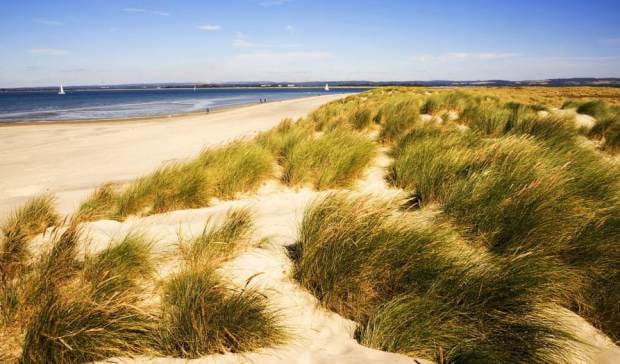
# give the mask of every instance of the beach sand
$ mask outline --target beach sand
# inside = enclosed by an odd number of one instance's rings
[[[178,253],[179,235],[187,239],[199,235],[209,219],[222,220],[229,208],[248,207],[253,211],[256,227],[252,240],[257,242],[267,237],[268,242],[248,249],[221,267],[219,272],[231,285],[239,289],[250,287],[260,291],[279,314],[291,338],[283,345],[250,353],[209,355],[195,360],[168,358],[113,358],[104,362],[131,363],[209,363],[216,364],[239,363],[409,363],[427,364],[431,361],[372,349],[361,345],[354,339],[355,323],[323,308],[315,297],[291,278],[292,263],[286,253],[286,246],[295,243],[303,212],[309,202],[329,192],[318,192],[308,188],[289,188],[273,179],[263,184],[256,193],[238,195],[235,200],[215,201],[209,207],[176,211],[144,217],[131,217],[122,222],[105,220],[84,223],[82,227],[87,238],[80,248],[80,256],[86,252],[94,253],[106,248],[112,239],[121,237],[131,231],[138,231],[153,239],[155,253],[161,256],[172,256]],[[0,128],[0,157],[0,175],[0,211],[7,211],[34,194],[44,191],[55,192],[62,213],[71,213],[80,201],[97,186],[105,182],[123,182],[149,172],[166,161],[194,156],[205,146],[220,144],[235,138],[273,127],[284,117],[298,118],[324,103],[345,95],[329,95],[250,106],[208,115],[194,115],[133,121],[14,126]],[[591,357],[585,360],[575,357],[574,363],[611,363],[620,356],[618,347],[606,337],[572,312],[566,312],[566,320],[574,326],[575,335],[591,348]],[[400,201],[407,196],[403,191],[388,186],[383,177],[390,160],[386,148],[380,148],[374,162],[352,188],[352,193],[375,194]],[[175,260],[162,260],[158,265],[158,276],[162,279],[180,268]],[[52,235],[49,230],[31,242],[35,252],[48,243]]]
[[[0,127],[0,217],[34,195],[46,192],[56,195],[59,212],[72,213],[81,201],[95,188],[106,182],[125,182],[152,171],[164,163],[194,156],[205,147],[221,144],[236,138],[246,136],[275,126],[285,117],[298,118],[324,103],[347,96],[346,94],[333,94],[245,106],[207,114],[197,114],[127,120],[88,122],[67,122],[24,124],[14,124]]]
[[[212,355],[193,360],[169,358],[113,358],[105,362],[140,363],[279,363],[431,363],[425,360],[363,347],[354,339],[355,323],[323,308],[315,297],[296,283],[291,277],[292,264],[284,248],[297,240],[297,230],[306,204],[323,194],[308,188],[287,188],[274,179],[267,182],[255,193],[242,195],[232,201],[215,201],[212,206],[198,209],[181,210],[145,217],[131,217],[122,222],[103,220],[84,223],[82,227],[85,237],[79,255],[101,251],[113,240],[131,231],[138,231],[153,239],[155,255],[168,256],[177,254],[179,234],[186,238],[199,235],[208,219],[221,220],[231,207],[249,207],[253,212],[256,225],[253,240],[258,242],[267,237],[269,242],[245,251],[222,267],[219,272],[230,284],[239,288],[253,287],[265,295],[280,317],[291,338],[283,345],[251,353]],[[96,187],[106,182],[123,182],[147,173],[163,163],[193,156],[206,146],[215,145],[276,126],[283,117],[299,118],[324,103],[346,96],[341,94],[269,103],[238,108],[208,115],[190,115],[127,121],[0,126],[1,154],[0,172],[5,178],[1,181],[0,210],[6,213],[31,196],[44,191],[54,193],[62,213],[67,214],[74,212],[80,201]],[[386,162],[385,153],[381,153],[374,166],[367,171],[355,189],[361,192],[386,192],[381,169]],[[177,260],[158,262],[158,277],[163,278],[179,269]],[[31,247],[37,256],[53,235],[51,229],[34,240]],[[399,198],[399,191],[393,191],[393,198]]]

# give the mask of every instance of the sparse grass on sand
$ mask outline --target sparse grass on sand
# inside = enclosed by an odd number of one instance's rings
[[[182,242],[181,247],[182,255],[188,263],[202,265],[208,263],[212,265],[216,265],[234,256],[241,250],[248,247],[249,242],[249,238],[253,228],[254,228],[251,213],[248,209],[234,209],[229,211],[224,222],[218,225],[208,220],[201,234],[188,241]]]
[[[549,302],[572,309],[598,327],[613,339],[620,338],[618,306],[611,303],[620,300],[617,279],[620,273],[620,253],[615,242],[620,240],[618,201],[620,194],[620,172],[618,165],[584,142],[572,115],[553,111],[538,100],[492,93],[439,91],[425,95],[416,90],[402,90],[375,90],[365,96],[365,104],[374,107],[377,122],[393,144],[390,154],[394,159],[386,177],[390,183],[411,193],[416,206],[439,208],[440,212],[433,226],[448,220],[462,243],[428,248],[435,254],[465,254],[479,265],[482,261],[491,274],[479,276],[479,282],[507,279],[498,285],[506,286],[506,299],[520,299],[517,291],[511,291],[505,271],[525,281],[549,273],[549,282],[539,285],[537,293],[523,293],[532,301],[523,305],[531,310],[521,321],[534,326],[559,346],[540,344],[551,350],[545,361],[562,362],[573,345],[564,334],[546,330],[561,327],[560,319],[549,314],[548,308],[538,309],[539,303]],[[428,338],[429,351],[417,354],[438,359],[451,355],[454,361],[484,361],[484,354],[501,362],[534,359],[535,345],[518,354],[519,359],[512,359],[510,340],[531,344],[537,340],[513,338],[487,345],[473,346],[478,355],[468,351],[469,340],[460,330],[483,337],[494,336],[460,320],[460,312],[450,300],[462,303],[463,293],[444,288],[433,276],[421,276],[398,287],[412,289],[429,284],[441,288],[426,298],[406,291],[394,293],[394,302],[381,298],[392,289],[380,272],[389,272],[391,278],[398,280],[398,269],[390,265],[373,268],[373,263],[379,260],[375,255],[388,228],[372,224],[376,216],[366,219],[364,207],[342,202],[326,201],[321,209],[314,204],[306,213],[296,254],[300,257],[295,276],[329,308],[368,326],[360,331],[360,342],[384,349],[416,354],[421,340]],[[581,101],[574,108],[598,118],[588,137],[600,139],[603,150],[614,152],[603,133],[614,124],[615,109],[601,102]],[[384,112],[394,105],[395,96],[402,102],[422,105],[419,113],[440,115],[423,122],[412,122],[392,133]],[[457,343],[450,353],[433,345],[443,340],[419,331],[419,325],[429,328],[439,327],[437,335],[445,334]],[[399,232],[414,223],[399,217],[398,224],[388,227]],[[521,331],[506,323],[488,330],[512,331],[516,336]],[[412,257],[402,245],[392,242],[401,256]],[[444,275],[447,280],[452,274],[470,277],[461,271],[450,268]],[[524,276],[511,269],[523,269],[532,263],[535,268]],[[416,307],[424,308],[424,312],[408,321],[407,315],[416,312]],[[396,267],[407,266],[399,257],[390,256]],[[326,106],[321,111],[322,116],[338,114]],[[456,119],[444,117],[449,112],[456,113]],[[333,107],[342,111],[344,102]],[[430,239],[452,241],[441,236]],[[440,329],[445,321],[447,334]],[[329,119],[321,119],[325,125],[330,125]],[[418,117],[412,109],[410,118]],[[496,271],[488,267],[502,266]],[[525,333],[536,335],[524,327]],[[459,320],[451,320],[454,313]]]
[[[109,185],[104,185],[96,191],[81,205],[78,215],[83,219],[108,218],[121,220],[130,215],[147,215],[174,210],[208,206],[212,198],[233,198],[236,193],[252,191],[273,174],[273,155],[253,141],[237,141],[219,148],[206,149],[196,159],[163,167],[150,174],[135,181],[124,187],[116,189]]]
[[[601,145],[603,149],[615,155],[620,151],[620,108],[617,108],[605,116],[600,118],[597,118],[595,124],[589,132],[588,136],[592,138],[598,139],[601,141]]]
[[[281,162],[283,169],[282,182],[291,185],[297,185],[307,183],[320,190],[331,188],[346,187],[352,184],[355,179],[359,177],[375,155],[375,144],[364,136],[353,133],[348,133],[341,131],[334,131],[318,136],[301,139],[290,147],[282,157]],[[271,138],[284,137],[276,135]]]
[[[319,298],[325,306],[362,324],[357,336],[361,343],[377,348],[445,362],[559,362],[576,345],[558,317],[553,315],[553,306],[567,301],[579,279],[566,267],[555,263],[554,259],[541,257],[534,251],[523,251],[518,254],[499,257],[473,247],[459,237],[449,225],[424,226],[410,213],[399,213],[386,202],[367,197],[357,198],[341,194],[335,194],[316,201],[307,208],[300,227],[295,274],[297,280]],[[574,277],[576,284],[564,284],[569,277]]]
[[[548,256],[559,257],[566,266],[577,271],[585,285],[568,305],[614,338],[620,335],[616,324],[619,310],[609,305],[609,301],[620,299],[617,288],[604,293],[595,289],[619,274],[620,252],[612,241],[620,239],[617,207],[620,190],[620,169],[597,152],[581,145],[577,129],[564,117],[539,115],[526,105],[492,103],[487,107],[484,102],[465,108],[460,119],[467,127],[420,125],[400,140],[392,152],[395,159],[389,171],[388,181],[414,194],[421,205],[438,204],[447,215],[462,228],[471,240],[498,254],[511,254],[532,248]]]
[[[221,264],[249,246],[249,237],[253,224],[250,211],[246,209],[233,209],[228,212],[223,222],[217,226],[208,220],[202,235],[181,244],[181,250],[185,259],[185,264],[181,271],[169,277],[163,282],[162,303],[162,322],[160,330],[161,346],[163,353],[177,357],[196,358],[207,354],[250,351],[262,347],[277,345],[283,342],[286,336],[276,313],[268,307],[267,299],[259,292],[247,288],[239,290],[227,286],[216,271]]]
[[[56,212],[53,203],[53,197],[46,195],[41,195],[33,198],[7,218],[0,227],[0,281],[8,281],[14,278],[23,269],[24,265],[30,254],[29,249],[29,242],[34,236],[43,232],[49,227],[55,225],[59,222],[59,216]]]
[[[268,307],[264,296],[250,289],[235,292],[224,286],[213,270],[207,267],[191,266],[167,279],[164,283],[162,301],[162,322],[161,345],[164,353],[175,357],[194,358],[215,353],[251,351],[261,347],[277,344],[283,341],[283,331],[277,323],[277,317]]]
[[[208,222],[203,233],[195,239],[180,244],[198,256],[192,256],[181,270],[160,282],[155,272],[158,262],[152,252],[153,243],[144,234],[133,231],[114,241],[106,248],[94,254],[80,255],[87,243],[76,218],[70,220],[68,226],[55,228],[46,247],[41,253],[21,262],[22,268],[18,274],[6,274],[0,285],[2,315],[0,321],[0,359],[11,362],[30,363],[66,363],[87,362],[138,355],[192,358],[212,353],[241,352],[282,343],[286,336],[275,312],[269,308],[265,297],[254,290],[232,288],[216,271],[220,265],[249,245],[249,233],[253,225],[250,211],[243,209],[230,211],[221,225]],[[12,215],[5,226],[19,227],[29,239],[49,225],[59,223],[51,203],[51,197],[35,199]]]
[[[610,88],[469,88],[463,90],[392,87],[375,89],[321,106],[308,117],[295,122],[288,120],[256,137],[205,150],[194,159],[165,166],[126,185],[102,185],[81,206],[76,216],[61,224],[50,196],[36,197],[1,224],[0,249],[0,360],[28,363],[53,362],[83,362],[138,355],[196,358],[207,354],[248,351],[285,342],[287,335],[278,315],[257,290],[236,287],[222,276],[221,265],[252,245],[253,215],[246,209],[232,209],[220,224],[209,219],[200,235],[179,239],[179,269],[167,277],[157,277],[157,266],[170,256],[153,255],[153,242],[143,234],[131,231],[100,252],[88,255],[80,224],[87,220],[116,219],[208,206],[214,198],[229,199],[258,188],[266,179],[279,177],[284,184],[298,186],[307,184],[319,190],[349,188],[375,156],[378,141],[388,147],[393,160],[386,172],[387,182],[411,195],[407,203],[339,192],[326,194],[307,207],[293,251],[295,260],[294,277],[326,307],[359,323],[355,339],[367,346],[445,362],[568,362],[583,349],[562,312],[573,310],[615,340],[620,340],[620,170],[616,161],[620,145],[620,92]],[[595,117],[592,128],[578,127],[574,113],[553,109],[562,106]],[[49,243],[39,252],[30,251],[31,239],[52,227]]]
[[[153,278],[153,261],[150,255],[149,244],[139,235],[131,234],[94,256],[87,256],[83,259],[77,256],[78,245],[83,240],[77,227],[70,226],[63,232],[57,232],[49,250],[43,254],[35,266],[33,274],[24,279],[29,288],[26,292],[23,303],[28,309],[24,311],[24,337],[20,362],[29,363],[55,362],[62,363],[85,362],[105,359],[116,356],[129,356],[137,354],[156,354],[155,330],[157,326],[156,308],[144,302],[146,280]]]
[[[386,100],[385,104],[380,108],[381,119],[378,120],[382,127],[379,137],[382,142],[392,142],[396,141],[416,124],[419,120],[419,114],[417,102],[411,99],[400,100],[398,98],[394,99]]]

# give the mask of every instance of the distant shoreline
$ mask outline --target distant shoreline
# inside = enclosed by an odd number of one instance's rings
[[[174,117],[154,117],[101,121],[33,123],[12,123],[0,128],[0,154],[7,157],[0,160],[0,172],[2,176],[0,194],[0,214],[5,214],[34,195],[41,193],[52,193],[56,195],[59,210],[63,213],[71,214],[81,201],[97,187],[107,182],[122,183],[148,173],[164,163],[193,157],[206,147],[215,146],[273,128],[284,118],[299,119],[323,104],[352,95],[344,93],[335,93],[326,95],[306,97],[265,103],[234,107],[210,113],[185,114]]]
[[[209,106],[199,110],[175,112],[151,115],[125,116],[116,117],[94,118],[56,119],[31,119],[17,120],[6,119],[0,121],[0,127],[38,125],[59,125],[109,123],[119,123],[149,121],[170,121],[177,118],[209,115],[231,110],[262,104],[257,101],[229,104]],[[319,95],[306,95],[301,96],[286,98],[267,99],[266,103],[273,103],[310,98]],[[151,90],[155,91],[172,90],[176,90],[171,88],[163,89],[128,89],[126,90],[146,91]],[[98,89],[96,91],[121,91],[124,89]],[[232,87],[227,89],[259,89],[261,88],[250,87],[244,88]],[[347,87],[347,89],[369,89],[365,87]],[[297,89],[319,89],[321,88],[301,87]],[[292,89],[292,87],[282,87],[279,89]],[[187,88],[175,88],[178,90],[187,90]],[[82,91],[92,91],[92,89],[83,89]],[[81,92],[78,90],[73,90],[73,92]],[[268,90],[274,88],[264,88]],[[209,112],[205,111],[209,108]]]
[[[229,105],[224,105],[210,108],[210,112],[200,111],[183,112],[165,115],[151,115],[131,117],[110,118],[88,119],[54,120],[46,120],[0,121],[0,128],[24,126],[66,125],[105,124],[122,124],[138,122],[153,122],[174,121],[184,118],[201,117],[239,109],[243,109],[262,104],[257,102]],[[263,104],[280,103],[308,99],[311,98],[322,97],[315,95],[309,95],[300,97],[269,101]],[[336,94],[345,97],[349,94]]]
[[[192,87],[181,86],[177,87],[171,86],[158,88],[156,87],[116,87],[64,86],[65,91],[121,91],[131,91],[135,90],[140,91],[146,91],[151,90],[155,91],[170,90],[190,90],[194,88]],[[261,89],[265,90],[276,89],[307,89],[318,90],[323,89],[324,86],[296,86],[292,87],[282,86],[269,86],[265,87],[259,86],[215,86],[211,87],[197,87],[197,90],[211,90],[215,89],[220,90],[251,89]],[[51,91],[57,90],[57,87],[49,86],[44,87],[20,88],[0,88],[0,94],[3,92],[28,92]],[[361,85],[349,86],[330,86],[330,89],[372,89],[384,86],[365,86]]]
[[[4,127],[15,126],[50,125],[94,124],[105,123],[127,123],[143,121],[169,121],[180,118],[202,115],[202,116],[219,113],[236,109],[240,109],[255,105],[261,104],[254,101],[254,103],[249,103],[230,105],[226,105],[210,108],[210,112],[200,111],[183,112],[165,115],[150,115],[130,117],[110,118],[77,119],[65,120],[48,120],[0,121],[0,128]],[[308,96],[299,98],[270,101],[267,103],[272,103],[286,101],[301,99],[315,96]]]

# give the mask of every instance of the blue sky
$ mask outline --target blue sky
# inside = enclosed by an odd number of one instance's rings
[[[5,0],[0,3],[0,87],[55,85],[61,81],[68,85],[152,82],[178,82],[352,80],[417,80],[450,79],[456,80],[505,79],[516,80],[567,77],[620,77],[620,1],[522,0],[423,1],[405,0],[231,0],[227,1],[173,0]]]

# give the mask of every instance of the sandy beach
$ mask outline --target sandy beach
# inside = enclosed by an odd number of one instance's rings
[[[205,147],[216,145],[274,127],[284,117],[297,119],[322,104],[346,96],[346,94],[339,94],[304,98],[239,107],[204,115],[191,115],[97,122],[18,124],[0,127],[0,211],[2,215],[34,195],[45,192],[55,193],[60,213],[71,213],[82,199],[94,188],[106,182],[123,182],[147,173],[164,163],[193,156]]]
[[[213,269],[230,292],[256,291],[266,300],[288,335],[285,342],[244,352],[224,351],[218,354],[196,355],[190,358],[169,354],[130,353],[107,357],[101,362],[130,363],[208,363],[217,364],[240,363],[392,363],[431,364],[433,357],[425,352],[382,351],[380,346],[358,340],[360,324],[326,305],[295,275],[301,264],[290,255],[290,247],[300,244],[307,208],[315,201],[329,198],[335,191],[346,192],[352,198],[380,197],[393,206],[402,206],[411,196],[407,191],[388,182],[385,177],[397,160],[389,144],[379,144],[380,127],[368,116],[368,130],[363,134],[347,128],[356,146],[371,139],[375,143],[367,163],[350,184],[344,187],[319,188],[303,180],[295,184],[284,183],[281,175],[283,168],[282,162],[269,159],[275,169],[253,189],[228,196],[214,196],[207,204],[180,207],[151,213],[131,214],[120,219],[109,216],[80,220],[79,226],[82,237],[75,245],[75,257],[97,256],[110,249],[115,243],[136,232],[147,239],[152,256],[157,258],[153,274],[159,282],[166,282],[182,272],[187,262],[181,246],[201,237],[209,224],[222,224],[232,210],[249,210],[254,224],[244,248]],[[216,146],[275,127],[284,118],[298,119],[326,103],[348,95],[336,94],[247,106],[201,115],[195,114],[133,120],[87,122],[16,124],[0,127],[0,158],[0,213],[6,214],[31,197],[44,192],[53,193],[59,213],[70,216],[95,188],[107,182],[121,183],[132,181],[164,164],[193,157],[206,147]],[[620,356],[620,351],[613,340],[576,313],[551,303],[544,311],[577,340],[563,354],[573,363],[614,363]],[[35,260],[43,256],[54,245],[58,231],[67,231],[69,223],[62,226],[50,227],[33,237],[29,247]],[[433,205],[398,213],[412,225],[431,229],[442,211]],[[596,121],[591,117],[571,110],[550,109],[536,114],[543,119],[557,114],[574,120],[575,127],[587,127]],[[427,125],[437,126],[449,120],[459,120],[459,114],[452,111],[442,115],[420,114],[418,119]],[[337,164],[336,154],[351,148],[338,139],[333,150],[326,145],[330,159],[320,168],[329,170],[329,164]],[[472,258],[464,244],[447,241],[460,249],[457,255]],[[322,108],[311,119],[315,123],[326,110]],[[414,330],[426,330],[416,321],[411,324]],[[349,116],[339,119],[343,124],[357,118]],[[460,125],[461,132],[469,131],[469,126]],[[356,210],[355,214],[362,216],[367,212]],[[479,251],[481,261],[488,256]],[[329,107],[343,107],[341,102]],[[248,159],[253,166],[258,159]],[[312,127],[311,133],[322,134]]]

